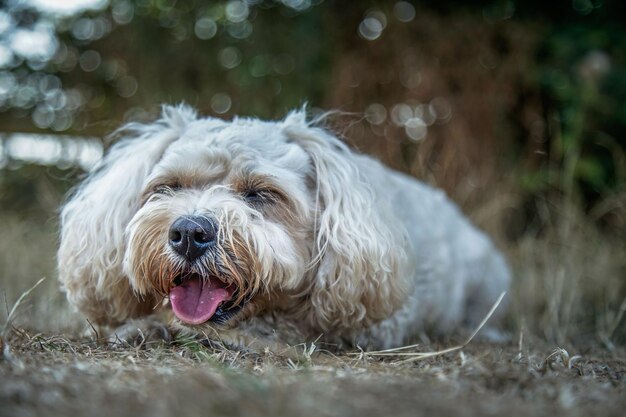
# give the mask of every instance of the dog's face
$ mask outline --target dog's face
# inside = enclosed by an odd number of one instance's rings
[[[199,119],[189,108],[165,108],[162,118],[151,125],[131,126],[129,136],[117,144],[63,208],[61,243],[59,251],[59,275],[70,300],[97,323],[121,323],[129,318],[149,314],[158,302],[167,297],[178,320],[187,327],[233,327],[243,320],[268,311],[281,311],[317,330],[352,329],[369,325],[388,316],[404,301],[404,242],[392,219],[379,209],[384,203],[373,201],[367,183],[367,165],[331,134],[308,123],[302,113],[295,112],[282,121],[234,120]]]
[[[180,139],[170,145],[147,177],[141,195],[141,208],[134,214],[127,227],[128,245],[126,250],[125,269],[134,288],[143,294],[157,293],[169,298],[173,311],[181,322],[191,325],[205,324],[229,326],[268,308],[285,308],[292,297],[304,290],[314,251],[314,193],[311,182],[312,163],[304,149],[271,124],[256,121],[227,124],[222,129],[210,131],[201,122],[184,133]]]

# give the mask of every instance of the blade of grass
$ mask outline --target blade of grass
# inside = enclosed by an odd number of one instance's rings
[[[459,345],[437,351],[427,352],[399,352],[419,346],[417,345],[412,345],[389,349],[369,352],[358,352],[350,353],[350,355],[365,356],[387,356],[391,357],[404,356],[409,356],[409,358],[394,363],[395,365],[407,363],[445,354],[462,349],[469,344],[480,331],[488,321],[501,303],[507,292],[502,292],[494,304],[478,326],[466,340],[465,342]]]
[[[19,364],[19,361],[13,361],[13,357],[11,354],[11,350],[8,341],[9,332],[16,317],[19,307],[26,298],[31,294],[33,290],[43,282],[47,278],[43,277],[29,289],[22,294],[14,304],[8,315],[5,323],[0,332],[0,360],[5,359]]]

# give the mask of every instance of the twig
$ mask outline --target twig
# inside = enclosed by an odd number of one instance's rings
[[[489,320],[500,304],[507,292],[502,292],[488,313],[470,336],[469,336],[465,342],[457,346],[452,347],[437,351],[429,352],[399,352],[401,351],[417,347],[419,345],[412,345],[389,349],[369,352],[358,352],[350,353],[351,355],[380,356],[409,356],[411,357],[397,362],[394,364],[402,364],[416,361],[426,359],[431,357],[438,356],[462,349],[469,344]]]
[[[87,318],[86,320],[94,334],[95,334],[96,340],[97,343],[100,339],[100,336],[97,330],[89,319]]]

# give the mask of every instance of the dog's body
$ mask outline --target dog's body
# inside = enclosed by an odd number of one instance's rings
[[[270,340],[298,343],[322,338],[329,343],[373,348],[397,346],[424,332],[442,336],[479,323],[502,291],[508,288],[510,275],[505,262],[486,236],[473,227],[442,193],[381,165],[371,158],[354,153],[328,132],[309,124],[299,111],[279,122],[237,119],[230,123],[215,119],[198,119],[192,109],[167,107],[161,120],[151,125],[135,126],[133,137],[118,143],[63,208],[59,266],[60,278],[69,300],[98,325],[119,326],[133,319],[146,317],[161,309],[173,312],[171,325],[180,331],[222,339],[232,345],[262,344]]]

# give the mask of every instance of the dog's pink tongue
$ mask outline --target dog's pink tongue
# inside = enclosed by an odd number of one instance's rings
[[[222,282],[214,277],[206,281],[195,275],[190,278],[185,280],[182,284],[171,289],[169,296],[173,311],[179,319],[186,323],[194,325],[204,323],[212,317],[220,304],[232,297],[232,290],[226,288]]]

